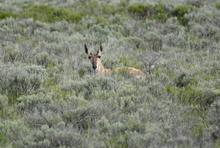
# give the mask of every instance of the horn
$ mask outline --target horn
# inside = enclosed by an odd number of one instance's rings
[[[87,55],[88,53],[88,49],[86,44],[84,44],[85,52]]]
[[[101,44],[100,43],[100,48],[97,52],[97,55],[101,55],[101,53],[103,49]]]
[[[100,45],[100,51],[102,51],[103,50],[102,45],[101,43]]]

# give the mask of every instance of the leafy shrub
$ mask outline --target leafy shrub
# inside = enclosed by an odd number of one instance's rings
[[[215,39],[213,40],[219,41],[220,39],[220,37],[218,33],[219,32],[219,28],[216,27],[210,23],[203,24],[203,25],[196,23],[192,23],[190,29],[193,33],[195,35],[199,37],[200,38]]]
[[[17,99],[19,103],[18,106],[18,110],[20,113],[24,113],[25,111],[25,115],[24,115],[26,119],[32,127],[36,127],[37,128],[43,125],[47,125],[50,127],[51,127],[59,123],[62,119],[60,115],[59,114],[60,112],[58,104],[56,107],[55,103],[52,103],[51,95],[45,95],[41,93],[37,93],[39,94],[22,96]]]
[[[217,148],[218,147],[220,143],[219,144],[220,140],[220,119],[219,115],[220,111],[220,102],[218,98],[217,100],[215,100],[213,104],[211,106],[208,112],[208,120],[211,127],[211,135],[212,139],[216,144]]]
[[[36,61],[37,65],[41,65],[46,67],[54,65],[54,63],[51,58],[50,58],[48,53],[46,52],[41,52],[37,54],[36,57]]]
[[[220,3],[216,3],[216,8],[219,9],[220,9]]]
[[[102,10],[104,14],[109,14],[107,15],[111,14],[115,14],[117,11],[117,7],[116,9],[115,5],[111,4],[104,4],[106,5],[102,6]]]
[[[140,38],[131,36],[126,38],[125,37],[125,42],[129,42],[126,44],[128,44],[132,47],[130,48],[136,49],[140,49],[144,50],[145,48],[145,44],[143,40]]]
[[[0,20],[5,19],[11,17],[15,18],[17,15],[11,12],[4,11],[0,11]]]
[[[128,7],[128,11],[132,13],[142,13],[143,14],[145,12],[146,6],[140,3],[136,3],[136,4],[131,5]]]
[[[178,87],[185,87],[191,83],[192,83],[192,78],[184,73],[180,75],[179,75],[175,81],[175,85]]]
[[[144,37],[144,40],[147,41],[148,47],[147,45],[148,49],[155,51],[159,51],[161,50],[163,45],[163,40],[162,42],[161,36],[156,33],[152,32],[147,33]]]
[[[81,147],[87,143],[82,141],[86,140],[82,138],[77,130],[66,127],[63,124],[63,122],[61,122],[54,128],[50,128],[50,127],[46,125],[42,125],[40,128],[36,129],[27,128],[24,122],[20,120],[16,120],[18,121],[9,121],[3,122],[0,126],[2,132],[9,138],[13,145],[16,145],[16,147],[58,147],[56,146],[63,147],[70,147],[74,145],[74,147]],[[21,136],[19,138],[19,135],[23,135]]]
[[[0,132],[0,145],[6,147],[8,146],[6,146],[8,142],[8,140],[4,134]],[[9,147],[10,147],[10,146],[9,145]]]
[[[8,100],[7,96],[4,96],[0,95],[0,108],[2,109],[8,105]]]
[[[21,57],[21,53],[20,50],[19,50],[16,48],[6,48],[4,51],[5,54],[4,54],[3,58],[5,62],[10,62],[14,63],[16,61]]]
[[[8,96],[10,100],[8,101],[13,102],[14,102],[17,97],[21,95],[28,94],[32,93],[40,89],[41,85],[45,78],[46,74],[44,69],[38,66],[33,65],[31,66],[18,66],[10,64],[6,65],[1,65],[0,80],[0,92],[7,95]]]
[[[144,17],[144,16],[147,17],[151,16],[153,12],[153,6],[149,4],[146,4],[137,3],[130,5],[128,8],[128,12],[139,16]]]
[[[73,10],[66,8],[58,8],[45,5],[29,5],[25,7],[24,10],[20,16],[21,17],[23,17],[27,18],[31,17],[35,20],[43,21],[44,22],[48,22],[50,23],[58,21],[65,20],[68,22],[72,22],[76,23],[76,22],[80,21],[83,15],[81,13],[75,12]]]
[[[97,36],[98,40],[100,40],[100,42],[102,42],[107,39],[107,36],[111,34],[111,31],[105,28],[100,25],[93,25],[95,26],[91,27],[89,31]]]
[[[63,147],[70,147],[74,145],[74,147],[79,148],[83,146],[84,142],[82,142],[86,139],[82,139],[81,134],[76,131],[73,129],[69,130],[71,129],[65,128],[67,129],[63,129],[55,128],[57,129],[52,128],[52,129],[46,125],[45,125],[41,127],[41,131],[39,132],[35,132],[33,135],[33,141],[31,141],[27,144],[31,147],[46,147],[44,146],[51,147],[57,147],[55,146]]]
[[[180,5],[176,7],[175,8],[172,13],[173,15],[179,17],[183,17],[183,16],[191,11],[192,11],[192,6],[190,5]]]
[[[184,31],[183,33],[181,30],[176,33],[170,33],[172,32],[168,33],[170,34],[164,35],[163,40],[163,44],[166,45],[171,46],[169,47],[174,47],[185,48],[187,46],[186,41],[186,36],[184,35]]]
[[[199,8],[203,6],[205,1],[197,0],[188,0],[187,3],[188,4],[193,6]]]
[[[102,7],[100,3],[100,1],[95,0],[91,0],[89,1],[84,1],[78,4],[75,9],[77,9],[79,11],[89,15],[94,14],[96,16],[101,14],[102,12]]]
[[[202,108],[206,108],[210,106],[214,101],[215,100],[220,96],[220,92],[217,90],[209,89],[197,88],[192,86],[188,86],[181,88],[179,88],[171,86],[167,86],[166,91],[167,89],[167,92],[172,94],[178,97],[179,100],[183,103],[189,104],[198,105]]]
[[[166,8],[165,7],[163,4],[159,3],[159,4],[154,5],[154,12],[155,10],[154,14],[155,13],[153,18],[162,22],[165,22],[170,16],[170,10],[169,10]]]
[[[5,116],[3,115],[7,115],[5,113],[10,111],[6,109],[8,109],[8,97],[4,95],[1,95],[0,93],[0,117]],[[1,138],[0,139],[0,144],[1,142]],[[1,137],[1,134],[0,136]]]
[[[7,142],[9,146],[13,146],[16,145],[18,147],[23,147],[21,146],[25,144],[24,143],[23,139],[25,139],[28,134],[28,128],[25,126],[23,121],[21,120],[11,121],[13,120],[6,120],[4,121],[0,121],[0,131],[1,135],[5,136],[7,138],[5,142],[6,142],[7,145]],[[19,135],[24,135],[21,137],[17,136]]]
[[[128,147],[128,141],[127,143],[128,137],[128,135],[124,134],[119,134],[119,135],[112,137],[109,141],[110,145],[113,147],[119,147],[124,148]]]
[[[29,95],[21,96],[17,99],[19,103],[18,102],[18,107],[19,111],[32,112],[36,109],[43,108],[48,105],[49,104],[50,104],[52,100],[51,101],[51,96],[47,96],[42,94],[43,93],[38,93],[40,94]]]
[[[185,14],[186,14],[192,11],[193,9],[194,8],[190,5],[178,5],[180,6],[176,6],[174,10],[171,11],[173,12],[171,12],[174,17],[175,15],[178,19],[178,20],[180,23],[181,24],[185,26],[188,25],[188,20],[185,16]]]
[[[118,59],[118,63],[123,65],[125,68],[120,69],[123,71],[121,71],[122,73],[127,71],[128,69],[125,67],[133,67],[140,68],[141,66],[140,62],[138,60],[128,56],[122,56]]]
[[[132,14],[134,14],[138,16],[144,17],[146,18],[155,19],[159,21],[164,22],[169,18],[170,14],[169,10],[165,8],[165,7],[162,3],[156,4],[155,5],[147,4],[136,3],[131,5],[128,8],[128,12]]]
[[[104,116],[102,116],[100,120],[97,121],[97,126],[100,128],[101,132],[105,132],[103,133],[107,132],[110,127],[110,124],[108,119]]]
[[[209,48],[209,42],[211,42],[202,38],[194,37],[189,37],[190,41],[189,39],[189,45],[190,49],[193,49],[198,51],[199,50],[205,50]]]
[[[96,90],[101,91],[115,91],[115,88],[116,90],[118,86],[112,78],[104,78],[90,77],[92,78],[88,78],[87,81],[76,81],[72,82],[72,83],[69,89],[71,88],[75,92],[78,97],[78,95],[82,95],[86,98],[84,99],[88,99],[88,100],[93,98],[92,95]]]

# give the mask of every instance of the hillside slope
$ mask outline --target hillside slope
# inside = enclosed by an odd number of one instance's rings
[[[198,147],[203,148],[220,147],[220,3],[214,0],[183,0],[173,1],[168,0],[160,2],[149,0],[144,2],[139,0],[104,1],[88,0],[79,1],[75,0],[41,0],[37,1],[31,0],[6,0],[0,2],[0,147],[14,147],[18,148],[31,147],[118,147],[130,148],[139,147]],[[84,51],[85,42],[88,46],[90,51],[95,52],[101,43],[103,47],[102,63],[108,68],[125,67],[134,67],[144,70],[146,78],[135,79],[123,73],[115,74],[108,77],[102,77],[95,75],[91,69],[91,65]]]

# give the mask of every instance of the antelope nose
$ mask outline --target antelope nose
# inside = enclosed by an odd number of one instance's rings
[[[98,67],[95,65],[93,65],[93,69],[96,69]]]

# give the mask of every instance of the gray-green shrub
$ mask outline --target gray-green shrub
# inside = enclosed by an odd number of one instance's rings
[[[46,74],[45,69],[42,68],[42,67],[34,65],[29,65],[17,66],[13,64],[3,64],[5,65],[0,65],[1,72],[0,73],[0,89],[1,93],[6,95],[9,97],[10,101],[11,102],[15,102],[17,97],[21,96],[19,95],[24,95],[33,93],[39,90],[40,89],[43,82],[46,77]]]

